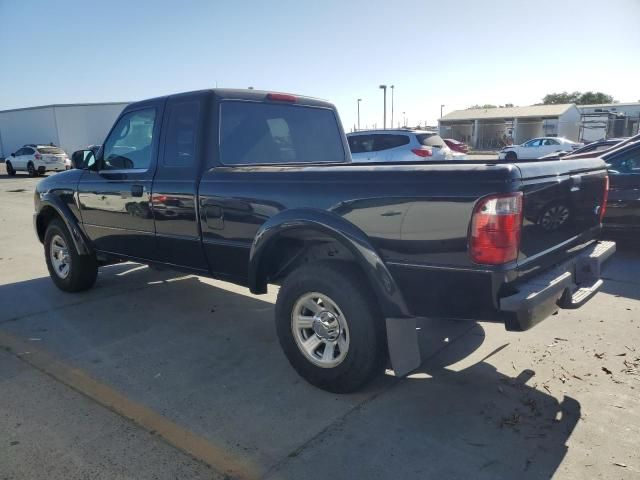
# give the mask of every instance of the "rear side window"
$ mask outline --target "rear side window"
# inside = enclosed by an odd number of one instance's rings
[[[240,101],[223,101],[221,105],[220,122],[220,159],[223,164],[232,165],[340,162],[345,161],[345,154],[336,116],[332,110],[321,108]]]
[[[351,153],[362,153],[369,152],[373,151],[374,147],[374,135],[354,135],[347,138],[349,145]]]
[[[163,165],[171,167],[188,167],[194,165],[196,153],[197,129],[199,122],[200,105],[198,101],[186,101],[188,102],[175,103],[168,106],[168,123],[164,154]]]
[[[374,151],[381,151],[390,149],[398,147],[409,144],[410,140],[407,135],[383,134],[375,134]]]
[[[37,149],[39,153],[44,154],[64,154],[65,152],[61,148],[55,147],[41,147]]]
[[[416,136],[418,143],[424,146],[439,147],[441,148],[444,147],[444,142],[442,138],[438,134],[434,133],[419,133],[421,134],[416,134]]]

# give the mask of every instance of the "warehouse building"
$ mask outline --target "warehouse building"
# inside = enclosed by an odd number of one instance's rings
[[[445,138],[452,138],[464,142],[477,149],[497,149],[507,144],[520,144],[533,137],[552,136],[564,137],[577,141],[580,135],[580,124],[581,114],[575,104],[558,104],[556,105],[538,105],[523,107],[510,107],[458,110],[447,114],[439,120],[439,127],[440,135]]]
[[[84,148],[89,145],[102,143],[114,122],[123,109],[127,106],[129,102],[114,102],[109,103],[75,104],[51,105],[0,111],[0,158],[8,157],[19,148],[26,144],[53,144],[62,148],[70,155],[73,151]]]

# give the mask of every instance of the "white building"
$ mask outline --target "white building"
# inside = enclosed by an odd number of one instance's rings
[[[51,105],[0,111],[0,158],[7,157],[25,144],[47,144],[51,143],[64,149],[69,155],[74,151],[92,144],[99,144],[103,142],[109,130],[118,116],[128,103],[124,102],[79,104]]]
[[[575,104],[559,104],[557,105],[538,105],[523,107],[513,107],[459,110],[448,113],[439,120],[439,131],[441,136],[445,138],[453,138],[467,143],[477,149],[496,149],[502,147],[505,142],[522,143],[531,138],[545,136],[554,136],[563,137],[578,141],[580,133],[580,122],[581,114]]]

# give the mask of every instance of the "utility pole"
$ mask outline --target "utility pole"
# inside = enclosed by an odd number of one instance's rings
[[[407,127],[407,125],[406,112],[402,112],[403,116],[403,127]]]
[[[440,114],[440,118],[442,118],[443,114],[443,107],[446,105],[442,104],[440,107],[441,109]]]
[[[387,85],[380,85],[379,88],[383,90],[383,100],[384,104],[383,113],[383,130],[386,129],[386,97]]]
[[[359,98],[357,100],[357,127],[359,131],[360,129],[360,103],[362,100],[363,99]]]
[[[390,86],[391,90],[391,120],[390,124],[391,128],[393,128],[394,112],[394,85],[392,85]]]

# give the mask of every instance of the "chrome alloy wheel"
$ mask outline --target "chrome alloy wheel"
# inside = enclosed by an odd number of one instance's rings
[[[334,368],[344,361],[348,351],[350,337],[346,319],[337,305],[332,299],[322,293],[310,292],[301,296],[296,302],[292,310],[291,321],[291,329],[297,345],[305,357],[315,365],[324,368]]]
[[[566,206],[562,205],[554,205],[545,211],[541,219],[540,223],[542,227],[545,231],[554,231],[560,228],[567,220],[570,214],[569,210]]]
[[[56,234],[53,237],[50,244],[50,261],[57,276],[64,279],[69,275],[71,266],[71,258],[68,247],[65,240],[62,236]]]

